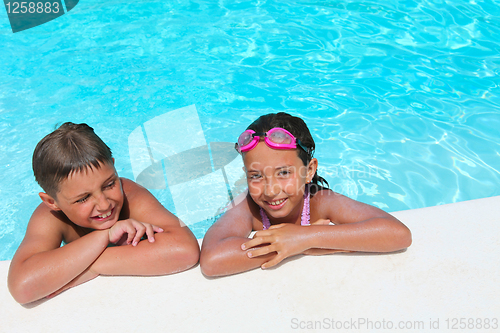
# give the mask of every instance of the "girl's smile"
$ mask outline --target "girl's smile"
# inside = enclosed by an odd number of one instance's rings
[[[296,149],[286,150],[280,150],[271,148],[261,141],[257,145],[254,149],[244,153],[244,163],[248,181],[249,193],[256,204],[264,209],[273,223],[300,223],[305,185],[310,173],[314,174],[311,169],[303,165],[302,161],[298,156]]]
[[[269,205],[271,209],[278,210],[282,208],[285,204],[285,202],[289,199],[285,198],[284,199],[274,200],[276,201],[267,202]]]

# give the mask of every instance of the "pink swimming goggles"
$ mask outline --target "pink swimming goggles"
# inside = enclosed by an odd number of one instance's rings
[[[279,149],[293,149],[297,148],[297,145],[309,154],[309,150],[302,144],[300,140],[295,138],[292,134],[283,128],[275,127],[270,130],[266,133],[257,133],[252,130],[246,130],[239,136],[238,141],[235,145],[235,148],[239,153],[248,151],[256,147],[259,141],[261,136],[265,136],[265,141],[268,146],[272,148]]]

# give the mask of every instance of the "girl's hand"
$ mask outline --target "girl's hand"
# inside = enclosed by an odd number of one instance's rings
[[[332,222],[328,219],[321,219],[311,223],[311,225],[328,225]]]
[[[262,265],[261,268],[266,269],[276,265],[286,258],[302,253],[311,247],[307,245],[308,241],[308,234],[304,232],[304,228],[308,228],[310,227],[286,223],[274,225],[267,230],[260,231],[256,232],[252,240],[249,241],[242,244],[242,250],[253,249],[247,252],[248,257],[252,258],[268,254],[274,252],[278,253],[275,257]]]
[[[305,255],[322,255],[336,253],[347,253],[356,252],[354,251],[342,250],[332,249],[312,248],[307,250],[306,250],[302,253]]]
[[[164,230],[157,226],[147,223],[137,221],[133,219],[128,219],[117,221],[109,230],[109,242],[118,244],[119,245],[132,244],[133,246],[137,245],[145,233],[147,236],[150,243],[155,242],[154,233],[163,232]]]

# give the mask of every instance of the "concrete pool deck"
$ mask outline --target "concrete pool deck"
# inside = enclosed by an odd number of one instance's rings
[[[386,328],[398,329],[401,324],[405,331],[444,331],[459,328],[461,318],[476,328],[482,322],[481,332],[491,331],[496,320],[497,329],[500,329],[500,196],[451,204],[392,213],[412,230],[413,245],[404,252],[388,254],[340,254],[325,256],[300,256],[287,260],[277,268],[265,271],[259,269],[228,277],[208,279],[201,274],[199,266],[183,273],[158,277],[100,277],[63,293],[50,300],[36,302],[30,306],[21,306],[14,301],[7,289],[8,260],[0,263],[0,332],[141,332],[145,331],[178,332],[272,332],[305,331],[382,331]],[[491,328],[485,329],[486,318]]]

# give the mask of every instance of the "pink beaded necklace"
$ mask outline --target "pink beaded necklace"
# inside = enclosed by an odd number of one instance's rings
[[[301,224],[302,226],[309,225],[310,223],[310,198],[309,187],[307,184],[305,188],[304,199],[304,204],[301,216]],[[261,206],[260,210],[260,214],[262,219],[263,226],[263,230],[266,230],[271,226],[270,221],[267,215]]]

